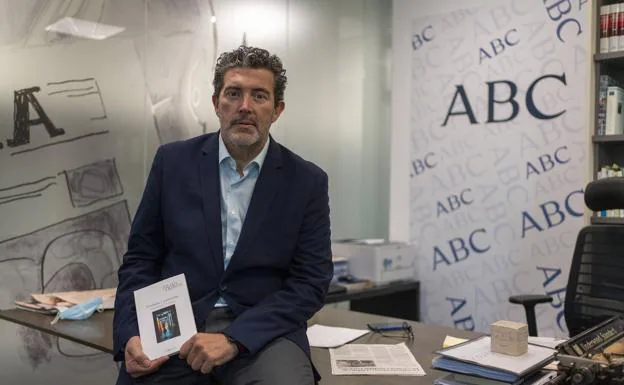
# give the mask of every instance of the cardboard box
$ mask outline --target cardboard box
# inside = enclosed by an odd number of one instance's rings
[[[528,350],[528,327],[526,324],[509,321],[501,320],[490,325],[491,329],[491,351],[513,356],[519,356],[525,354]]]

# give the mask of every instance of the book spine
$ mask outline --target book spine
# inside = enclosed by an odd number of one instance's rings
[[[610,15],[609,17],[610,10],[610,6],[606,5],[600,7],[600,48],[599,53],[605,53],[609,52],[609,31]]]
[[[624,334],[624,320],[621,316],[613,320],[609,320],[572,338],[568,341],[560,345],[566,353],[577,356],[585,356],[600,347],[620,337]]]
[[[618,32],[619,22],[619,8],[620,8],[619,4],[610,4],[609,21],[609,52],[613,52],[617,51],[619,42]]]
[[[620,2],[618,5],[618,29],[617,27],[618,44],[617,51],[621,51],[624,50],[624,2]]]

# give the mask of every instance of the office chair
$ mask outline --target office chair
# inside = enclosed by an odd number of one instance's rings
[[[564,306],[564,317],[571,337],[615,315],[624,314],[624,224],[593,224],[582,228],[577,238],[569,275]],[[590,182],[585,189],[584,199],[587,207],[594,211],[614,209],[624,209],[624,177],[612,177]],[[537,329],[535,313],[535,306],[540,303],[552,302],[552,298],[545,295],[514,295],[509,298],[510,303],[524,305],[530,336],[537,336]]]

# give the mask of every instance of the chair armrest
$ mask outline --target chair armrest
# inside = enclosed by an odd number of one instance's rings
[[[553,298],[549,296],[541,294],[535,295],[515,295],[509,297],[509,302],[516,304],[520,304],[526,306],[533,306],[540,303],[548,303],[553,301]]]
[[[545,295],[537,294],[539,295],[515,295],[509,297],[509,302],[516,304],[520,304],[524,306],[528,328],[529,336],[537,336],[537,324],[535,312],[535,305],[541,303],[547,303],[553,301],[552,297]]]

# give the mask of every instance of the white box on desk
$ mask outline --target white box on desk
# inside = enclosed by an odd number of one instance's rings
[[[400,280],[415,279],[415,262],[416,250],[408,244],[396,242],[387,242],[373,243],[362,240],[351,240],[341,241],[337,240],[332,242],[332,252],[335,257],[348,257],[349,273],[356,278],[370,280],[376,284],[382,284]]]

